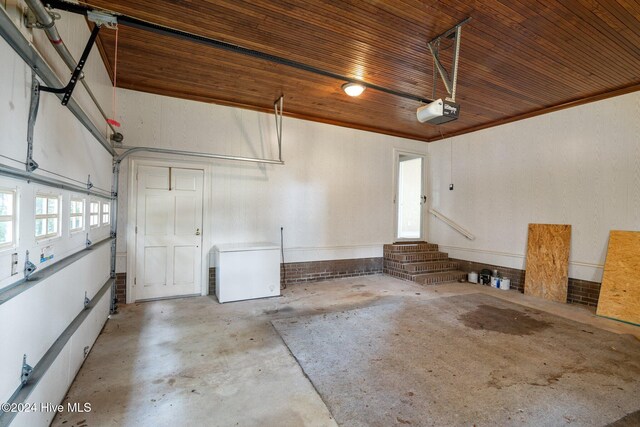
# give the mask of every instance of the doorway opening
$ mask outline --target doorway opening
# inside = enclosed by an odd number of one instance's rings
[[[396,223],[395,236],[397,241],[419,241],[424,240],[424,213],[423,209],[427,199],[425,194],[425,157],[422,155],[406,153],[397,153],[396,160],[397,181],[396,196]]]

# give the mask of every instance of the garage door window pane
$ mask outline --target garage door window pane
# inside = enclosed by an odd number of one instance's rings
[[[48,220],[47,218],[47,234],[52,234],[57,233],[57,219],[53,218],[49,218]]]
[[[0,193],[0,216],[8,216],[13,215],[13,193]]]
[[[0,245],[9,244],[13,242],[13,221],[0,221]]]
[[[60,195],[36,195],[35,235],[38,240],[49,238],[58,237],[60,229]]]
[[[15,242],[16,223],[17,219],[15,210],[16,194],[15,190],[10,190],[0,189],[0,248],[4,248],[12,246]]]
[[[46,212],[45,213],[46,198],[42,197],[36,197],[35,211],[36,215],[45,214]]]
[[[58,199],[56,198],[50,198],[48,199],[47,208],[47,214],[57,214],[58,212]]]
[[[36,237],[44,236],[46,234],[45,231],[45,219],[36,219]]]

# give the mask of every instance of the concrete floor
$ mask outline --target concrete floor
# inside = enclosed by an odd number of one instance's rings
[[[72,386],[65,402],[91,402],[91,413],[62,414],[55,418],[52,426],[127,426],[201,425],[224,426],[331,426],[336,424],[329,410],[271,323],[272,320],[380,306],[393,300],[422,301],[449,296],[484,293],[521,305],[619,334],[631,334],[640,339],[640,328],[595,316],[591,310],[581,306],[555,303],[527,296],[514,291],[500,291],[472,284],[450,284],[426,287],[380,275],[292,286],[284,291],[282,297],[220,305],[212,297],[202,297],[160,301],[122,306],[120,312],[108,322]]]
[[[640,341],[628,335],[616,334],[506,301],[490,295],[476,293],[439,298],[390,298],[383,304],[341,312],[276,320],[272,322],[340,425],[355,427],[406,425],[433,426],[459,425],[464,426],[559,426],[568,424],[601,427],[640,409]]]

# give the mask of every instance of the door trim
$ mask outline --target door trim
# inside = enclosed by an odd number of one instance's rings
[[[176,167],[181,168],[203,170],[203,212],[201,258],[201,287],[200,296],[208,295],[209,285],[209,249],[212,245],[212,235],[208,218],[210,218],[211,184],[211,164],[187,160],[177,160],[167,157],[162,158],[133,156],[128,159],[127,206],[126,237],[127,256],[126,275],[126,304],[133,303],[133,282],[136,275],[136,237],[135,232],[137,212],[137,193],[136,176],[140,166]]]
[[[393,152],[393,217],[392,234],[394,242],[411,241],[416,241],[416,239],[402,239],[398,238],[398,206],[397,202],[398,198],[399,164],[399,156],[404,155],[419,157],[423,158],[423,195],[427,195],[427,201],[422,205],[421,220],[421,239],[427,242],[428,234],[428,213],[431,202],[431,197],[429,189],[429,157],[428,153],[395,148],[394,147]]]

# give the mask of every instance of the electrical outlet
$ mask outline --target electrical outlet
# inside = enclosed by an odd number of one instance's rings
[[[12,253],[11,258],[11,276],[16,275],[18,272],[18,253]]]
[[[449,186],[449,190],[454,190],[454,185],[452,182]]]

